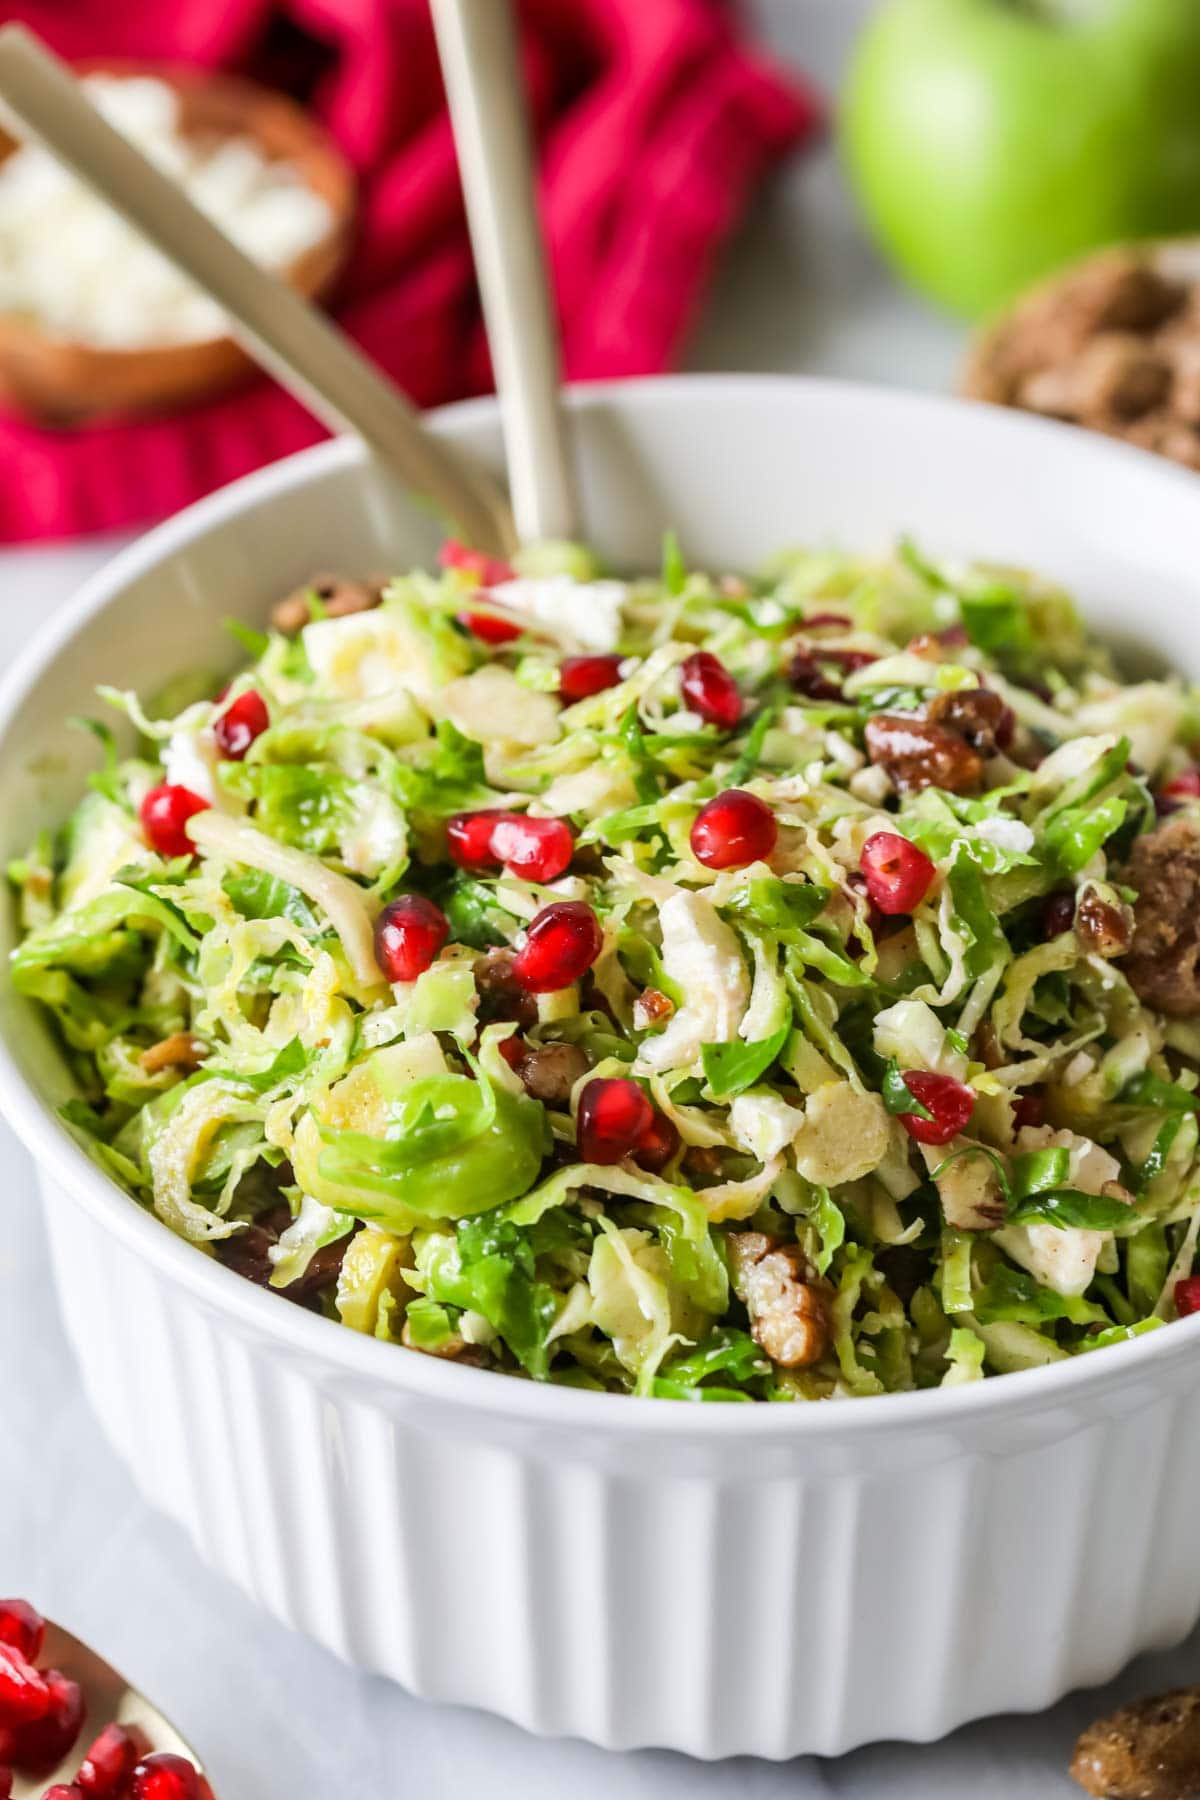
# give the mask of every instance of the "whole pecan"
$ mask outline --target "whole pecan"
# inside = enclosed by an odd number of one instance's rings
[[[1014,712],[996,691],[983,687],[938,693],[926,707],[926,718],[955,732],[986,756],[1011,745],[1016,723]]]
[[[1200,1689],[1193,1687],[1134,1702],[1088,1728],[1079,1738],[1069,1773],[1089,1794],[1115,1800],[1185,1800],[1200,1795]]]
[[[829,1346],[831,1331],[830,1295],[826,1286],[815,1278],[798,1244],[785,1244],[758,1231],[732,1232],[727,1239],[733,1285],[750,1318],[752,1336],[772,1362],[787,1368],[808,1367],[820,1361]]]
[[[574,1083],[592,1066],[586,1052],[578,1046],[567,1043],[552,1043],[528,1047],[514,1066],[527,1092],[534,1098],[546,1104],[562,1107],[568,1104]]]
[[[314,594],[324,608],[325,615],[336,618],[371,609],[379,605],[386,580],[361,581],[338,573],[319,573],[274,605],[269,619],[274,629],[287,634],[298,633],[314,616],[308,598]]]
[[[880,713],[868,721],[865,730],[866,747],[871,762],[884,768],[900,792],[910,792],[936,786],[954,793],[965,794],[977,790],[983,777],[983,757],[960,733],[930,719],[914,715]]]

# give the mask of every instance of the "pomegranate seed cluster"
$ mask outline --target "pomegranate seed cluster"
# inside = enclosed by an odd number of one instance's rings
[[[96,772],[72,817],[11,870],[23,928],[12,981],[54,1020],[82,1094],[65,1119],[150,1211],[277,1299],[411,1353],[531,1379],[667,1399],[803,1401],[952,1385],[1093,1350],[1200,1311],[1194,1210],[1200,1190],[1200,698],[1181,676],[1125,681],[1062,594],[1032,574],[933,562],[908,543],[884,559],[794,552],[760,576],[693,571],[670,540],[660,574],[614,574],[582,545],[534,545],[503,561],[456,541],[411,575],[326,571],[263,606],[270,633],[238,632],[251,658],[225,681],[138,701],[111,675]],[[72,1682],[38,1663],[37,1619],[13,1604],[0,1620],[0,1762],[44,1761],[82,1726]],[[193,1775],[158,1752],[102,1735],[62,1794],[193,1800]]]
[[[0,1600],[0,1797],[12,1794],[15,1777],[37,1780],[59,1770],[68,1760],[74,1772],[69,1782],[55,1782],[44,1789],[44,1800],[213,1800],[209,1785],[190,1760],[171,1752],[155,1751],[139,1730],[112,1723],[87,1743],[87,1701],[82,1686],[68,1674],[43,1665],[47,1626],[35,1609],[24,1599]]]

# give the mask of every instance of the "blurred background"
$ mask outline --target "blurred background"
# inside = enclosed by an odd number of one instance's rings
[[[1186,0],[542,0],[520,0],[525,71],[538,137],[543,222],[551,252],[567,375],[582,379],[640,376],[675,367],[795,371],[954,390],[1085,424],[1200,468],[1200,239],[1200,9]],[[426,0],[124,0],[16,0],[0,16],[23,19],[88,75],[95,102],[178,180],[248,252],[332,310],[386,373],[423,406],[486,391],[491,381]],[[0,162],[0,542],[60,541],[135,528],[321,435],[297,404],[254,374],[223,333],[221,315],[38,150],[10,145]]]
[[[1112,433],[1193,466],[1200,462],[1200,308],[1190,233],[1200,227],[1200,9],[1194,0],[666,0],[529,0],[522,10],[568,370],[577,376],[642,375],[664,368],[785,371],[973,393]],[[579,1745],[540,1745],[503,1723],[428,1707],[351,1672],[268,1622],[203,1570],[177,1530],[146,1511],[92,1424],[54,1314],[25,1157],[0,1124],[0,1170],[11,1227],[0,1250],[0,1314],[11,1342],[39,1347],[0,1389],[0,1575],[102,1646],[207,1748],[225,1800],[457,1794],[484,1785],[489,1795],[822,1795],[1013,1800],[1075,1793],[1064,1773],[1076,1732],[1110,1702],[1200,1676],[1198,1644],[1138,1664],[1108,1694],[1081,1696],[1037,1720],[985,1722],[936,1747],[869,1748],[835,1765],[700,1767],[666,1754],[615,1758]],[[63,54],[108,68],[96,96],[253,251],[328,302],[387,372],[425,405],[487,388],[489,377],[424,4],[417,0],[35,0],[0,7],[0,19],[25,18]],[[41,159],[14,149],[0,168],[0,653],[3,661],[128,534],[224,480],[317,438],[319,429],[221,342],[220,322]],[[1137,252],[1089,253],[1136,238]]]

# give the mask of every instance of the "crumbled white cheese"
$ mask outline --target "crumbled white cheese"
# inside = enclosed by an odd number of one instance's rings
[[[1069,1157],[1069,1185],[1088,1194],[1101,1195],[1108,1183],[1121,1182],[1121,1168],[1116,1159],[1090,1139],[1067,1130],[1055,1130],[1048,1126],[1025,1127],[1018,1134],[1017,1147],[1021,1152],[1051,1148],[1065,1148]]]
[[[793,1141],[804,1125],[804,1114],[773,1093],[751,1091],[736,1096],[730,1108],[729,1124],[739,1146],[765,1164],[779,1154]]]
[[[488,592],[497,603],[551,631],[563,643],[581,652],[610,653],[616,649],[622,630],[622,610],[630,591],[624,582],[609,580],[579,582],[564,574],[547,577],[518,578],[491,587]]]
[[[218,789],[214,773],[219,755],[213,732],[207,728],[197,731],[178,731],[171,736],[163,750],[164,778],[167,783],[182,786],[214,804],[218,803]]]
[[[661,1034],[641,1046],[640,1065],[653,1070],[692,1066],[698,1061],[702,1044],[733,1042],[749,1001],[751,982],[736,936],[705,897],[680,889],[663,901],[659,910],[662,939],[662,963],[667,976],[684,996],[684,1001]]]
[[[684,736],[700,731],[704,728],[705,721],[700,714],[690,709],[683,708],[662,718],[657,727],[665,735]]]
[[[1024,854],[1032,850],[1035,840],[1034,832],[1021,821],[1004,816],[983,820],[974,827],[975,835],[1002,850],[1013,853]]]
[[[1074,1228],[1062,1228],[1049,1224],[1032,1224],[1025,1226],[1006,1226],[994,1233],[994,1241],[1016,1262],[1030,1273],[1043,1285],[1064,1296],[1073,1297],[1082,1295],[1094,1279],[1098,1257],[1110,1233]]]
[[[34,319],[51,336],[122,351],[221,337],[228,327],[224,313],[42,148],[24,144],[0,165],[0,311]],[[249,137],[215,140],[183,134],[176,90],[157,79],[96,74],[85,78],[88,94],[112,125],[140,146],[258,263],[284,270],[326,235],[333,219],[328,204],[288,161],[271,161]]]
[[[843,735],[834,731],[825,732],[822,740],[825,753],[832,763],[852,773],[859,771],[864,767],[865,759],[862,753]]]
[[[891,780],[885,768],[880,765],[871,765],[859,770],[850,777],[848,784],[849,791],[857,798],[871,806],[882,806],[892,791]]]
[[[1011,1258],[1034,1275],[1040,1283],[1065,1296],[1083,1295],[1094,1277],[1101,1252],[1113,1233],[1037,1223],[1024,1226],[1007,1226],[993,1234],[997,1243]],[[1100,1195],[1109,1184],[1120,1182],[1120,1164],[1104,1149],[1087,1138],[1067,1130],[1056,1131],[1049,1127],[1024,1127],[1017,1136],[1017,1148],[1022,1152],[1056,1147],[1069,1151],[1068,1185],[1083,1192]]]

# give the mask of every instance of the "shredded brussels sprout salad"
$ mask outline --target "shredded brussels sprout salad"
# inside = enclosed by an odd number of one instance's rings
[[[1177,678],[1123,683],[1061,592],[1022,572],[931,565],[909,544],[887,560],[794,552],[752,580],[691,572],[670,537],[659,576],[616,581],[582,547],[544,544],[505,567],[450,543],[438,574],[418,571],[378,587],[333,580],[278,607],[270,635],[233,627],[249,661],[226,688],[202,674],[151,700],[99,690],[140,734],[133,759],[95,722],[105,761],[71,818],[11,868],[24,923],[12,981],[51,1013],[80,1089],[63,1116],[106,1171],[201,1252],[350,1328],[415,1351],[578,1387],[702,1401],[803,1400],[958,1385],[1115,1343],[1198,1308],[1200,901],[1200,694]]]

